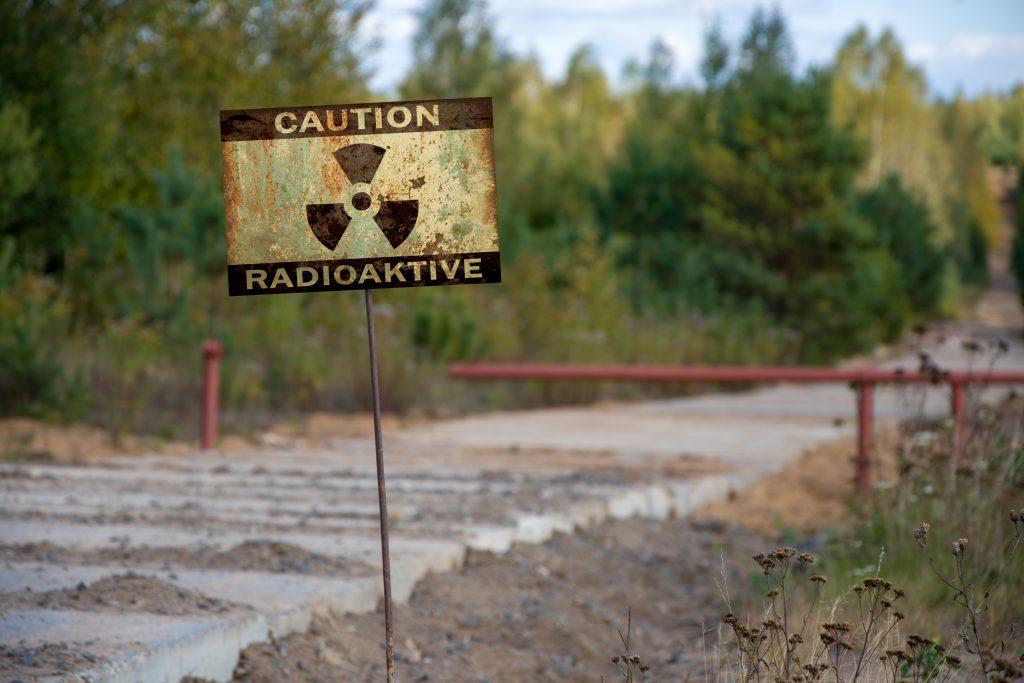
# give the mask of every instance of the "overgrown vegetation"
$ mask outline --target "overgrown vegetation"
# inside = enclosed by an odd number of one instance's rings
[[[731,612],[722,618],[732,635],[725,641],[727,677],[745,681],[767,679],[804,682],[834,679],[838,683],[862,680],[947,680],[952,678],[1014,680],[1024,675],[1024,643],[1020,643],[1021,571],[1014,561],[1024,535],[1024,509],[1012,509],[992,519],[981,516],[994,511],[989,507],[970,513],[981,544],[962,536],[944,546],[937,560],[929,543],[932,525],[925,522],[902,537],[892,538],[893,546],[881,546],[881,556],[854,573],[869,573],[868,577],[851,581],[841,557],[834,565],[840,575],[840,594],[830,603],[821,599],[827,577],[809,570],[816,556],[788,547],[754,556],[769,584],[761,611],[741,618]],[[899,516],[902,511],[875,514],[873,525],[908,532]],[[891,562],[885,548],[918,554],[914,569]],[[900,575],[906,592],[882,575]],[[951,521],[937,507],[930,510],[945,523]],[[957,527],[943,527],[943,536],[956,535]],[[843,555],[832,545],[825,556]]]
[[[669,48],[656,42],[646,60],[628,66],[624,86],[614,89],[586,46],[574,53],[562,78],[545,79],[535,59],[507,49],[479,0],[431,0],[421,11],[412,67],[395,94],[411,98],[493,95],[505,286],[380,293],[385,401],[390,410],[585,401],[610,387],[467,388],[444,383],[444,363],[478,358],[675,363],[827,362],[897,336],[909,323],[956,310],[962,285],[984,282],[986,241],[999,215],[985,182],[988,163],[1020,164],[1024,92],[935,102],[894,36],[854,30],[831,63],[799,74],[785,22],[778,13],[758,11],[735,47],[713,28],[707,36],[699,86],[682,83]],[[225,342],[224,392],[229,417],[244,423],[271,412],[366,407],[368,397],[359,297],[331,294],[235,301],[226,298],[217,110],[304,102],[368,100],[366,63],[375,48],[364,27],[369,4],[361,0],[248,0],[241,2],[3,2],[0,17],[0,413],[90,418],[114,431],[191,426],[200,342],[211,335]]]
[[[1023,401],[1015,396],[996,407],[980,402],[975,396],[961,452],[955,452],[952,425],[926,420],[921,415],[905,423],[896,456],[895,480],[873,492],[871,500],[856,502],[863,514],[831,536],[818,558],[786,547],[754,557],[765,578],[763,609],[747,616],[725,615],[724,622],[732,634],[727,643],[729,675],[745,682],[763,677],[789,681],[924,680],[1016,680],[1024,675],[1024,641],[1020,638],[1024,620],[1024,580],[1020,551],[1024,536],[1024,515],[1020,495],[1024,488]],[[990,370],[1003,347],[967,341],[966,351],[977,357],[976,371]]]

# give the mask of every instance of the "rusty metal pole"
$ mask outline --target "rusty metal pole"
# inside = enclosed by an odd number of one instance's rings
[[[223,354],[223,348],[221,342],[214,340],[207,340],[202,344],[203,364],[202,398],[200,431],[201,439],[201,449],[210,451],[216,447],[218,431],[220,360]]]
[[[874,384],[869,382],[856,383],[857,397],[858,427],[858,449],[856,459],[856,475],[855,479],[858,492],[863,496],[869,495],[872,482],[871,463],[871,456],[873,440]]]
[[[950,384],[951,388],[951,411],[954,421],[952,439],[952,449],[954,458],[958,460],[963,457],[965,444],[967,403],[966,398],[966,382],[953,380]]]
[[[379,381],[371,290],[364,289],[368,334],[374,427],[380,522],[383,574],[385,621],[386,667],[387,683],[394,683],[394,642],[391,585],[387,505],[384,470]]]

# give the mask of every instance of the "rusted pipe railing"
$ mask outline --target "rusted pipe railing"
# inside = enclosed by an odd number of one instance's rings
[[[953,448],[957,456],[962,455],[966,433],[967,387],[972,384],[1024,384],[1024,372],[909,371],[866,368],[791,367],[787,366],[664,366],[642,365],[587,365],[516,363],[478,363],[474,364],[450,364],[449,375],[454,378],[480,380],[617,381],[668,383],[753,383],[776,382],[807,383],[849,383],[857,392],[858,432],[858,451],[856,457],[856,483],[860,493],[867,493],[872,485],[871,454],[873,443],[874,389],[877,384],[915,383],[920,384],[949,384],[951,388],[951,411],[954,419]]]
[[[858,438],[858,448],[855,460],[855,483],[859,492],[863,494],[869,492],[872,484],[871,457],[873,441],[874,401],[874,384],[869,382],[854,385],[857,392]]]
[[[203,364],[202,396],[200,433],[201,439],[201,449],[210,451],[216,447],[218,432],[220,360],[223,354],[223,347],[219,341],[209,340],[204,342],[202,346]]]

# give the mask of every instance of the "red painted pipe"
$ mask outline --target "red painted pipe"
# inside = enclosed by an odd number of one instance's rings
[[[203,450],[211,450],[215,448],[217,441],[219,405],[219,388],[220,360],[223,354],[223,347],[219,341],[207,340],[202,344],[203,364],[202,401],[201,412],[201,446]]]
[[[717,383],[793,382],[800,383],[944,383],[949,382],[999,384],[1024,384],[1024,372],[971,372],[955,371],[937,373],[869,368],[841,368],[802,366],[708,366],[600,365],[519,363],[455,363],[448,366],[449,377],[465,379],[575,381],[705,382]]]
[[[966,390],[966,382],[954,381],[951,384],[951,412],[954,419],[952,448],[954,456],[959,459],[963,456],[966,432],[966,415],[967,411]]]
[[[873,440],[874,396],[874,383],[862,383],[857,385],[858,441],[858,449],[856,459],[856,468],[855,481],[858,491],[863,495],[869,494],[872,484],[871,459]]]
[[[962,456],[966,431],[966,387],[970,384],[1024,384],[1024,372],[926,372],[895,370],[793,366],[677,366],[548,364],[526,363],[449,364],[449,377],[478,380],[608,381],[734,383],[779,382],[814,383],[850,383],[857,389],[858,429],[858,449],[856,459],[856,484],[861,493],[867,493],[872,485],[871,456],[873,433],[874,388],[878,383],[949,383],[951,387],[951,410],[954,417],[953,450],[957,457]]]

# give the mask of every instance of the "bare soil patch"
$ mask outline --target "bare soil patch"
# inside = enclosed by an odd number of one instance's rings
[[[516,546],[506,555],[472,552],[461,572],[429,576],[419,584],[409,604],[396,609],[396,643],[398,678],[402,681],[460,683],[539,681],[612,681],[621,679],[610,659],[623,651],[617,631],[625,630],[627,610],[632,609],[632,649],[650,668],[651,680],[703,680],[706,668],[713,673],[719,654],[721,616],[727,612],[749,613],[752,581],[759,575],[750,556],[774,548],[780,535],[811,535],[850,516],[847,500],[853,493],[855,439],[842,439],[806,452],[789,466],[722,501],[710,504],[686,519],[663,522],[644,520],[611,521],[534,546]],[[308,681],[377,681],[383,677],[383,615],[380,609],[374,614],[316,619],[308,632],[247,648],[235,673],[235,682]],[[896,429],[881,427],[876,433],[874,471],[879,480],[893,477]],[[722,593],[732,592],[732,605],[727,607]]]
[[[655,680],[684,680],[687,674],[703,676],[705,639],[712,668],[717,636],[713,631],[726,611],[715,578],[724,570],[727,583],[745,589],[754,566],[749,556],[766,548],[764,538],[736,525],[678,520],[667,521],[633,520],[607,522],[573,534],[559,534],[544,544],[516,546],[504,556],[472,551],[462,571],[428,576],[417,587],[409,603],[396,609],[397,679],[410,682],[597,681],[602,674],[611,682],[617,673],[609,658],[622,652],[618,629],[625,631],[628,611],[632,609],[632,648],[651,668]],[[307,633],[249,647],[243,654],[234,680],[267,683],[281,681],[380,681],[383,676],[383,614],[378,613],[317,619]]]
[[[34,648],[5,645],[0,645],[0,683],[25,683],[51,676],[58,676],[69,671],[85,669],[99,661],[97,656],[88,651],[73,650],[62,644],[48,644],[43,646]]]
[[[57,546],[46,542],[40,543],[0,546],[0,560],[11,562],[40,562],[50,564],[75,565],[116,565],[128,568],[156,568],[164,570],[179,569],[253,571],[325,576],[350,576],[355,572],[360,574],[374,571],[371,567],[357,561],[313,553],[291,544],[268,540],[251,540],[225,550],[209,546],[201,546],[194,548],[168,547],[121,547],[98,550],[83,550]]]
[[[714,502],[691,514],[693,519],[742,525],[768,538],[777,539],[788,535],[808,536],[850,517],[850,497],[855,495],[854,478],[854,460],[857,448],[856,439],[848,438],[827,443],[808,451],[777,472],[763,477],[745,489],[731,492],[726,499]],[[898,434],[894,427],[876,429],[873,470],[876,480],[892,479],[895,471],[895,457]]]
[[[20,462],[76,464],[93,463],[119,456],[158,453],[162,455],[184,455],[196,453],[199,443],[137,434],[123,434],[115,438],[111,431],[80,423],[64,424],[23,417],[0,418],[0,462]],[[332,447],[340,439],[373,438],[373,423],[371,414],[314,413],[308,416],[272,424],[246,435],[225,434],[217,445],[220,451],[258,448]],[[427,420],[421,418],[386,415],[383,420],[385,430],[392,432],[404,427],[422,424]]]
[[[0,602],[6,610],[31,609],[92,611],[141,612],[171,616],[181,616],[199,614],[219,614],[234,609],[244,609],[238,605],[182,588],[156,578],[128,573],[103,578],[90,584],[80,583],[74,588],[38,592],[29,590],[0,593]]]
[[[2,418],[0,422],[0,462],[73,463],[92,463],[120,455],[147,453],[177,454],[186,453],[196,448],[186,443],[153,437],[133,435],[124,435],[116,440],[109,431],[83,424],[55,424],[29,418]]]

